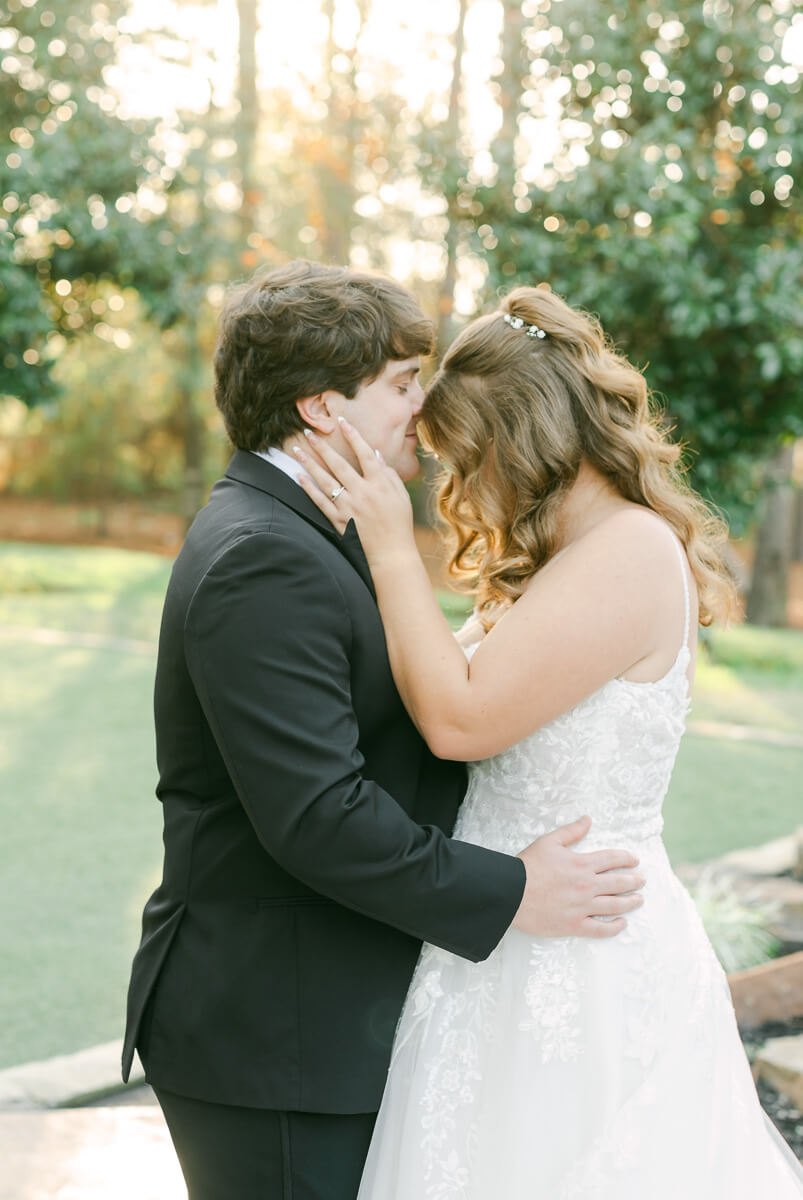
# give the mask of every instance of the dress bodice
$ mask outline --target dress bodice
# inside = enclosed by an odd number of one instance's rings
[[[469,789],[459,815],[455,835],[504,852],[517,852],[537,837],[584,814],[592,817],[592,830],[582,847],[629,845],[661,834],[663,824],[661,811],[684,727],[689,703],[687,677],[689,650],[684,644],[669,671],[656,683],[640,683],[614,678],[564,714],[493,757],[469,765]]]
[[[680,563],[684,588],[685,616],[683,641],[673,664],[662,678],[654,682],[637,682],[615,677],[569,710],[517,743],[490,758],[469,764],[469,787],[454,830],[456,837],[514,854],[536,838],[587,813],[592,819],[592,830],[583,843],[582,850],[635,844],[661,835],[663,826],[662,809],[690,704],[688,686],[690,605],[686,563],[679,543],[673,537]],[[469,659],[479,645],[479,641],[465,650]]]

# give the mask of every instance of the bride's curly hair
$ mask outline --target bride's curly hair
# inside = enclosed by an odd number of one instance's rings
[[[472,592],[487,628],[494,612],[519,598],[528,580],[558,549],[558,513],[584,459],[610,480],[624,498],[653,510],[673,529],[684,546],[698,588],[700,624],[727,617],[736,607],[736,592],[720,551],[728,532],[723,520],[687,485],[679,446],[670,442],[658,414],[651,411],[651,399],[643,375],[615,350],[595,317],[572,308],[544,285],[514,289],[496,311],[472,321],[451,345],[428,389],[422,413],[423,440],[446,467],[440,481],[438,508],[450,529],[452,545],[450,572],[461,590]],[[545,337],[533,336],[505,322],[504,313],[542,329]]]

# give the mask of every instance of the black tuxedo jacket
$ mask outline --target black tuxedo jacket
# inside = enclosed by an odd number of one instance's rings
[[[259,457],[239,450],[187,536],[169,583],[161,628],[155,694],[159,795],[164,815],[164,879],[144,907],[142,940],[131,971],[123,1076],[137,1044],[150,1082],[179,1094],[232,1105],[324,1112],[371,1112],[379,1105],[395,1026],[422,938],[476,961],[488,956],[511,921],[523,892],[524,868],[520,860],[448,838],[465,785],[464,767],[433,758],[411,722],[394,687],[368,569],[353,524],[341,538],[295,482]]]

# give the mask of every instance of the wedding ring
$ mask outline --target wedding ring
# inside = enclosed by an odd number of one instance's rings
[[[330,499],[334,502],[342,492],[343,493],[346,489],[344,485],[338,485],[331,494]]]

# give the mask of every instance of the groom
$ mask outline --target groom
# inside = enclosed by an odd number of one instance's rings
[[[329,438],[343,452],[337,417],[345,414],[405,480],[417,472],[415,428],[423,397],[418,379],[419,357],[431,351],[432,327],[408,292],[387,278],[296,261],[233,291],[224,310],[215,358],[216,397],[236,454],[188,534],[167,588],[154,693],[160,798],[164,808],[164,879],[144,908],[142,941],[132,967],[124,1057],[126,1079],[135,1045],[162,1106],[193,1200],[354,1200],[384,1082],[396,1023],[422,939],[476,962],[489,955],[511,923],[534,935],[616,934],[624,921],[587,923],[589,915],[620,915],[638,905],[634,857],[618,851],[581,855],[569,848],[588,831],[586,819],[541,839],[514,858],[448,837],[466,784],[463,765],[434,759],[407,716],[393,683],[371,580],[353,524],[340,537],[297,484],[298,463],[286,452],[306,426]]]

